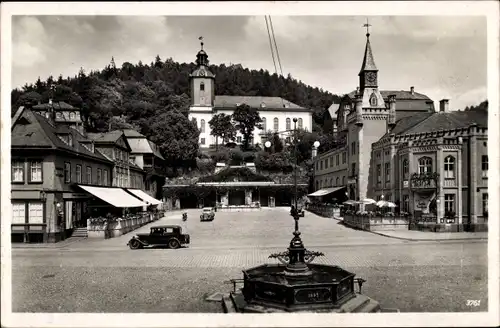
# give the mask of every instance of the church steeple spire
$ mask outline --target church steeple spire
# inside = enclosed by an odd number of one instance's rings
[[[365,71],[378,71],[378,70],[375,64],[369,37],[370,37],[369,28],[371,26],[368,22],[367,18],[367,23],[363,25],[364,28],[365,26],[367,31],[366,35],[367,39],[365,49],[363,61],[361,69],[359,75],[360,75]]]
[[[209,62],[207,53],[204,51],[203,46],[204,46],[203,37],[201,36],[200,35],[199,39],[201,42],[201,49],[198,53],[196,62],[198,66],[208,66]]]

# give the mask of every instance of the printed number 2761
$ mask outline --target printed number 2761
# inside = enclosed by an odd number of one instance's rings
[[[467,304],[467,306],[471,306],[475,307],[480,306],[480,300],[467,300],[466,306]]]

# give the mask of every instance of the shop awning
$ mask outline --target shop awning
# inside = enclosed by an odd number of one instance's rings
[[[148,206],[148,204],[127,193],[126,191],[120,188],[93,187],[89,186],[78,185],[83,189],[89,193],[111,205],[122,208],[131,207],[137,207]]]
[[[161,201],[154,198],[143,191],[139,189],[129,189],[127,188],[126,190],[133,194],[137,197],[143,201],[152,205],[158,205],[162,203]]]
[[[317,191],[307,195],[310,196],[314,196],[318,197],[320,196],[324,196],[331,193],[335,192],[344,188],[347,188],[344,186],[340,187],[331,188],[321,189]]]

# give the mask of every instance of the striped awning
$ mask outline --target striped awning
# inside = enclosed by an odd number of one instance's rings
[[[335,192],[344,188],[346,188],[346,186],[342,186],[340,187],[331,188],[321,189],[319,190],[310,194],[307,195],[309,196],[313,196],[317,197],[324,196],[331,193]]]

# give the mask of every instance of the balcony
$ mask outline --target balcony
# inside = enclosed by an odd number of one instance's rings
[[[412,189],[433,189],[437,188],[438,183],[439,179],[439,174],[434,172],[430,172],[426,173],[416,173],[412,174],[410,181],[411,190]]]

